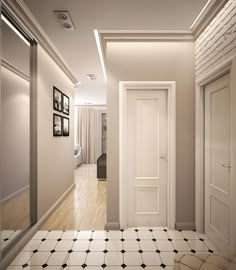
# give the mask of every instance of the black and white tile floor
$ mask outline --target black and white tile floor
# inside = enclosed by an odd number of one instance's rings
[[[174,258],[177,253],[201,252],[207,252],[214,253],[216,249],[206,236],[197,233],[193,231],[172,231],[162,227],[152,228],[134,228],[122,231],[38,231],[32,239],[23,250],[15,259],[8,268],[8,270],[37,270],[41,269],[52,270],[75,270],[79,269],[96,270],[100,269],[113,270],[121,269],[132,270],[146,269],[147,270],[169,270],[173,268]]]
[[[1,249],[5,248],[21,231],[17,230],[19,231],[9,230],[4,230],[0,232],[1,234],[0,241]]]

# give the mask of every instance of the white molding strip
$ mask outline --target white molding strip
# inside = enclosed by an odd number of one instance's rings
[[[119,230],[120,228],[120,223],[118,222],[107,222],[105,225],[105,230]]]
[[[74,85],[78,81],[67,63],[50,39],[46,33],[37,21],[31,12],[23,1],[24,0],[8,0],[7,5],[16,16],[24,25],[34,37],[43,48],[64,72],[72,82]]]
[[[176,222],[176,229],[179,230],[195,230],[195,223],[193,222]]]
[[[6,60],[7,59],[1,58],[1,62],[2,66],[3,67],[7,69],[15,74],[19,76],[25,80],[29,82],[30,80],[30,79],[29,75],[28,75],[22,71],[13,64]]]
[[[146,31],[140,30],[128,30],[130,31],[122,30],[99,30],[99,33],[101,37],[101,40],[104,40],[105,42],[112,41],[194,41],[194,37],[191,31],[189,30],[166,30],[152,31],[144,30]]]
[[[200,35],[213,19],[222,8],[228,0],[209,0],[194,22],[190,28],[190,29],[194,35],[195,39],[200,36]]]
[[[0,269],[6,269],[15,257],[21,252],[23,248],[34,235],[41,227],[46,221],[53,212],[60,204],[65,198],[73,189],[75,187],[75,183],[73,183],[62,195],[54,204],[40,219],[27,233],[23,236],[7,254],[2,260],[0,263]]]
[[[29,189],[29,185],[26,185],[26,186],[22,188],[7,196],[1,200],[1,204],[5,203],[14,197],[18,196],[18,195],[28,189]]]

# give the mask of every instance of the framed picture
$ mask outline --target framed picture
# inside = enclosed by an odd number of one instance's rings
[[[60,112],[62,111],[62,92],[59,90],[54,86],[53,89],[53,106],[54,110],[56,110]]]
[[[63,136],[69,136],[69,127],[70,129],[69,124],[69,118],[65,117],[63,117]]]
[[[62,110],[64,114],[70,115],[69,114],[69,108],[70,110],[69,105],[69,97],[67,95],[63,94],[63,107],[62,105],[63,110]]]
[[[62,136],[62,116],[59,115],[54,113],[53,116],[53,136]]]

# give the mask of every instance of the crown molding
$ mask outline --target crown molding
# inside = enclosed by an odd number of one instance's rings
[[[18,76],[19,76],[25,80],[29,82],[30,81],[30,77],[25,73],[18,68],[14,65],[5,59],[3,58],[1,58],[1,63],[2,67],[6,68],[7,69],[12,72]]]
[[[196,40],[200,35],[210,23],[222,8],[228,1],[229,0],[209,0],[194,22],[190,28],[190,29]]]
[[[194,37],[191,31],[189,30],[158,30],[160,31],[152,30],[151,31],[145,30],[132,30],[134,31],[126,30],[100,30],[99,33],[102,41],[106,43],[106,42],[119,41],[163,41],[194,41]]]
[[[77,81],[78,81],[67,63],[50,39],[46,33],[37,21],[31,12],[23,1],[24,0],[5,0],[4,2],[10,9],[14,14],[23,24],[31,34],[34,38],[50,56],[55,62],[63,71],[68,77],[74,85]]]

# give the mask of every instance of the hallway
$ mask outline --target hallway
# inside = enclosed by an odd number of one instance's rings
[[[98,181],[96,177],[96,172],[97,166],[94,164],[82,164],[74,171],[75,177],[75,187],[67,196],[42,227],[42,230],[103,230],[106,218],[106,181]]]
[[[19,265],[25,269],[37,270],[40,269],[74,269],[85,269],[89,270],[105,269],[109,270],[122,269],[131,269],[136,270],[140,269],[155,270],[162,269],[171,270],[174,263],[174,258],[177,253],[194,253],[198,252],[205,253],[213,253],[216,249],[207,238],[205,235],[201,235],[193,231],[171,231],[161,227],[147,228],[133,228],[120,231],[38,231],[33,238],[11,264],[8,270],[13,270],[20,269]]]

